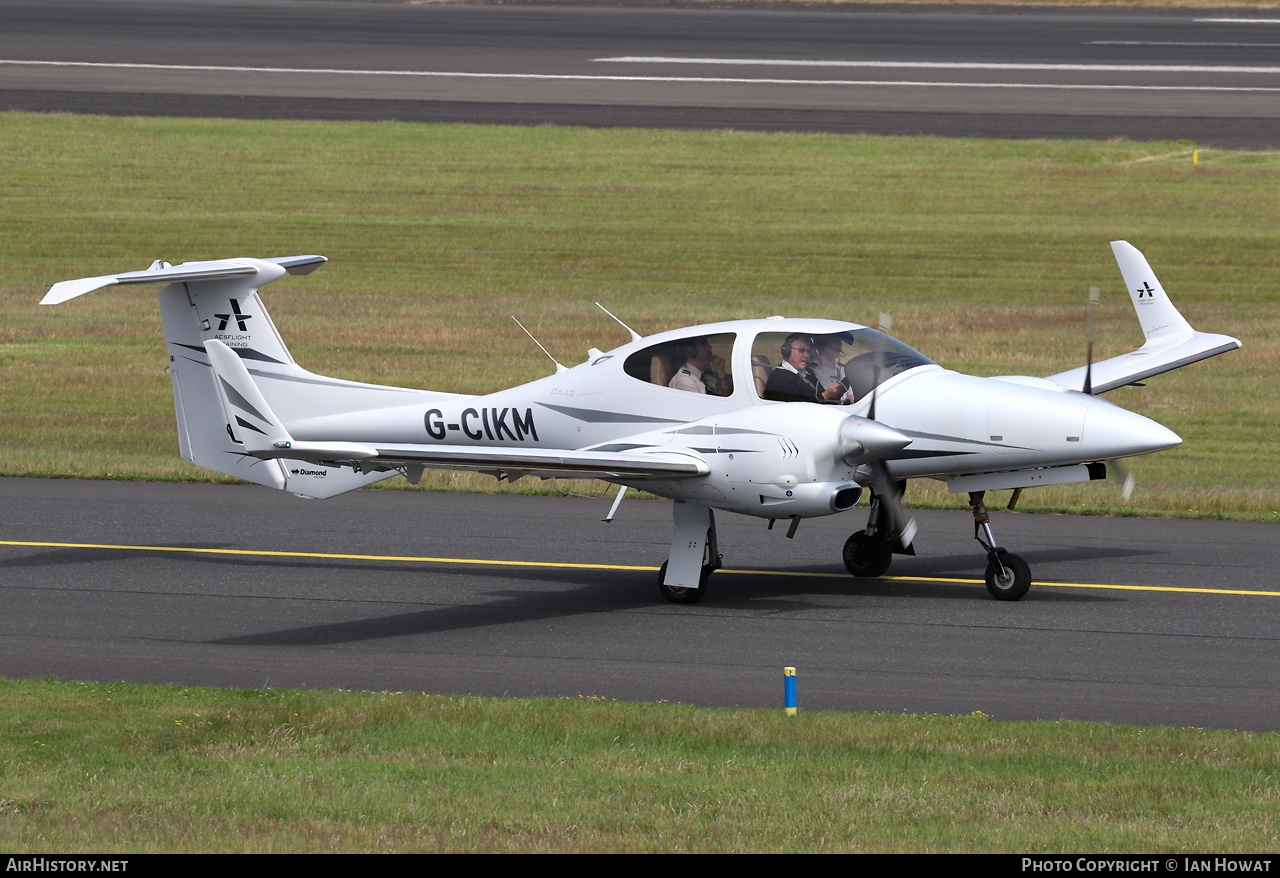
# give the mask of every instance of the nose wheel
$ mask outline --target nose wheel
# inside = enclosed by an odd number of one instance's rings
[[[1029,566],[1022,557],[1010,553],[996,544],[984,500],[984,492],[970,492],[970,498],[975,524],[975,539],[981,544],[989,557],[985,577],[987,589],[994,599],[1005,601],[1017,601],[1027,594],[1031,584],[1031,576]]]
[[[1031,580],[1029,566],[1020,556],[1006,552],[988,561],[985,577],[987,589],[995,599],[1005,601],[1016,601],[1025,595],[1030,588]]]

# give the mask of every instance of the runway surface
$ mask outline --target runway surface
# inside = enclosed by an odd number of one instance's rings
[[[1280,544],[1272,524],[996,514],[1000,541],[1029,560],[1037,584],[1022,602],[996,603],[979,582],[983,566],[967,512],[922,512],[917,558],[899,558],[886,580],[856,580],[844,574],[838,553],[847,534],[863,522],[863,510],[803,523],[793,541],[759,521],[726,514],[717,518],[726,569],[712,576],[708,597],[696,606],[669,605],[656,592],[656,572],[670,541],[670,503],[628,499],[614,524],[601,523],[608,500],[362,491],[321,502],[305,501],[258,487],[2,479],[0,675],[227,686],[327,687],[523,696],[599,696],[611,699],[779,707],[783,666],[796,666],[802,709],[964,714],[979,711],[998,718],[1078,719],[1280,731],[1274,681],[1279,678]]]
[[[271,118],[381,119],[1006,137],[1188,139],[1205,146],[1258,148],[1280,146],[1280,16],[1179,10],[1057,9],[990,7],[715,8],[633,4],[588,6],[423,4],[220,0],[9,0],[0,6],[0,109]]]

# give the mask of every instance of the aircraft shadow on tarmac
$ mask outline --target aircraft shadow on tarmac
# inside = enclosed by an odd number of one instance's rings
[[[464,587],[455,593],[458,600],[480,603],[445,605],[410,612],[217,639],[209,643],[228,646],[320,646],[529,623],[595,613],[642,612],[669,615],[704,615],[799,612],[823,609],[864,612],[848,603],[863,598],[875,601],[868,609],[882,609],[899,598],[993,603],[982,584],[924,582],[913,580],[793,577],[722,571],[712,575],[710,595],[702,605],[668,605],[658,599],[655,573],[643,571],[532,570],[502,571],[503,581],[550,584],[564,589],[551,591],[544,587],[527,590],[477,590]],[[1123,599],[1091,593],[1033,589],[1027,600],[1057,603],[1109,602]],[[413,571],[397,566],[395,573],[467,579],[494,577],[491,571],[430,569]],[[377,572],[388,568],[351,565],[339,565],[360,573]],[[799,572],[833,572],[822,568]]]
[[[723,570],[712,575],[708,600],[700,605],[671,605],[658,600],[655,572],[628,570],[591,570],[556,568],[503,568],[271,557],[201,556],[198,563],[215,567],[309,570],[339,572],[355,577],[389,577],[386,601],[379,601],[364,590],[362,600],[371,603],[426,603],[441,600],[438,592],[417,599],[404,597],[404,577],[429,577],[437,589],[442,579],[458,579],[459,588],[446,592],[449,600],[473,602],[463,605],[452,603],[404,613],[209,640],[218,645],[267,646],[320,646],[524,623],[596,613],[645,611],[672,615],[809,611],[826,608],[849,612],[849,600],[874,600],[873,609],[883,609],[905,598],[970,602],[991,602],[968,553],[955,555],[905,559],[895,578],[861,579],[845,576],[831,565],[808,565],[764,574]],[[173,553],[69,548],[38,552],[0,562],[9,569],[162,560],[175,561]],[[1033,588],[1026,601],[1062,603],[1112,602],[1124,599],[1091,592]],[[511,584],[527,583],[538,588],[489,590],[465,584],[479,577]],[[1040,552],[1030,556],[1043,562],[1059,556],[1080,561],[1080,551]],[[1088,554],[1095,558],[1140,554],[1129,550],[1093,549]],[[912,577],[942,577],[970,580],[962,583],[921,581]],[[192,544],[191,548],[221,548],[225,546]],[[277,592],[269,597],[288,599]]]

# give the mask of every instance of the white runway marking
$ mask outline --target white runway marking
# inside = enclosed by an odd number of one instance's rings
[[[1188,41],[1153,41],[1099,40],[1082,44],[1084,45],[1146,46],[1187,47],[1224,47],[1228,48],[1249,47],[1275,48],[1280,47],[1280,43],[1213,42],[1203,41],[1194,42]]]
[[[320,74],[331,75],[549,81],[586,81],[667,84],[705,84],[852,87],[881,87],[885,86],[935,88],[1074,90],[1103,91],[1205,92],[1277,92],[1280,87],[1245,87],[1178,85],[1081,84],[973,82],[895,80],[839,80],[709,77],[618,76],[603,75],[372,70],[316,68],[287,68],[197,65],[136,64],[90,62],[39,61],[0,59],[0,66],[42,66],[132,70],[152,70],[206,72],[240,72],[276,74]],[[1280,73],[1280,68],[1256,68],[1263,71]],[[1210,68],[1217,71],[1225,71],[1231,68]]]
[[[798,60],[792,59],[692,58],[657,56],[618,56],[593,59],[598,62],[614,63],[711,65],[718,66],[761,66],[839,68],[975,70],[1058,71],[1163,73],[1174,72],[1209,73],[1251,73],[1280,74],[1280,66],[1161,65],[1139,64],[1034,63],[979,62],[876,61],[868,60]]]

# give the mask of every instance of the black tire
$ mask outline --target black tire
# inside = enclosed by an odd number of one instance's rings
[[[892,547],[889,543],[869,537],[862,530],[850,536],[843,547],[843,559],[847,569],[854,577],[871,578],[882,576],[889,568],[892,561]]]
[[[999,556],[1006,574],[1004,578],[997,578],[995,562],[991,561],[987,565],[985,578],[989,593],[997,600],[1008,601],[1017,601],[1027,593],[1031,584],[1031,576],[1028,564],[1020,556],[1006,553]]]
[[[675,586],[666,586],[665,581],[665,576],[667,569],[667,562],[663,562],[658,575],[659,591],[666,600],[672,603],[683,604],[696,604],[705,596],[711,572],[716,568],[709,564],[703,566],[700,576],[699,587],[695,588]]]

